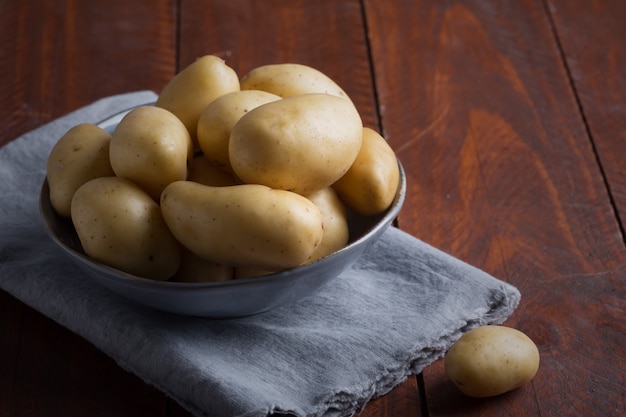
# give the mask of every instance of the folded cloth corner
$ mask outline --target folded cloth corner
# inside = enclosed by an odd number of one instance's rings
[[[44,177],[47,156],[55,142],[73,125],[84,122],[95,123],[125,109],[155,101],[156,95],[148,90],[103,98],[24,135],[0,149],[0,288],[88,340],[126,369],[163,391],[197,416],[235,416],[258,417],[271,415],[306,416],[350,416],[359,411],[370,399],[384,394],[443,355],[455,340],[468,330],[479,325],[502,323],[520,303],[520,293],[515,287],[461,261],[396,228],[390,227],[355,265],[313,295],[299,302],[246,318],[222,320],[179,316],[142,307],[112,293],[83,276],[46,235],[39,218],[38,195]]]

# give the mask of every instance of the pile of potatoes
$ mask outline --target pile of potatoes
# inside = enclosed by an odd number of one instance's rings
[[[336,83],[317,69],[299,64],[275,64],[258,67],[241,77],[219,57],[208,55],[196,60],[169,81],[154,104],[135,108],[122,119],[111,135],[97,125],[85,123],[73,127],[53,146],[46,167],[52,207],[61,216],[71,219],[86,254],[97,261],[135,275],[155,280],[214,281],[255,276],[296,267],[328,255],[348,244],[347,209],[366,216],[378,215],[391,205],[399,184],[400,174],[396,156],[383,137],[364,125],[352,101]]]

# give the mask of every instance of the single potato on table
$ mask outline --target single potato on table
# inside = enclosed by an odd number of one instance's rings
[[[537,347],[530,338],[518,330],[504,326],[486,325],[471,330],[461,337],[451,348],[445,356],[445,372],[455,385],[465,394],[472,397],[487,397],[499,395],[519,387],[529,382],[535,375],[539,366],[539,353]]]

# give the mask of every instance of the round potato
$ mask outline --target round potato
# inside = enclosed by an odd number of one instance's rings
[[[365,215],[376,215],[387,209],[393,201],[399,185],[400,173],[398,162],[395,153],[384,138],[374,130],[367,127],[363,128],[362,146],[353,164],[343,177],[334,183],[333,187],[346,205],[356,212]]]
[[[539,353],[537,347],[531,339],[523,333],[515,329],[502,326],[481,326],[466,333],[453,345],[446,355],[445,360],[445,372],[452,381],[465,394],[472,397],[487,397],[499,395],[524,385],[534,377],[539,367]]]
[[[333,253],[346,246],[349,239],[349,230],[345,207],[331,186],[305,196],[309,199],[318,207],[322,216],[322,221],[324,232],[322,240],[320,244],[309,258],[307,262],[311,262]]]
[[[179,181],[171,184],[164,190],[161,199],[161,209],[167,225],[179,241],[192,252],[208,261],[236,266],[247,266],[261,269],[276,270],[294,267],[302,264],[311,255],[322,239],[323,232],[321,215],[318,208],[308,199],[292,192],[276,190],[258,184],[246,184],[227,187],[212,187],[188,181]]]
[[[333,80],[318,69],[306,65],[293,63],[281,63],[260,66],[252,70],[243,76],[240,82],[240,88],[243,90],[259,90],[266,91],[284,98],[303,94],[316,93],[321,93],[328,94],[350,100],[345,91]]]
[[[188,161],[194,156],[190,136],[185,127],[176,116],[164,109],[152,106],[142,106],[132,110],[122,119],[113,132],[109,149],[110,160],[113,170],[117,176],[129,179],[137,184],[157,201],[163,189],[171,182],[186,179]]]
[[[207,106],[199,117],[197,131],[198,144],[205,157],[221,169],[232,173],[228,150],[231,130],[238,120],[249,111],[265,103],[280,100],[279,96],[262,91],[254,90],[232,92],[219,97]]]
[[[163,221],[159,206],[147,193],[130,181],[119,177],[102,177],[91,180],[84,184],[75,192],[71,205],[71,218],[85,253],[92,258],[102,263],[135,275],[156,280],[164,280],[169,278],[179,269],[180,259],[180,246]]]
[[[71,128],[60,138],[51,151],[47,160],[46,173],[50,191],[50,199],[53,209],[61,216],[69,218],[71,210],[71,201],[75,192],[81,185],[90,180],[98,177],[113,176],[114,173],[109,160],[109,152],[110,134],[98,126],[88,123],[82,123]]]
[[[188,130],[195,144],[196,138],[196,132],[199,116],[209,103],[224,94],[240,89],[238,74],[220,58],[212,55],[207,55],[200,58],[185,68],[170,80],[158,96],[156,106],[169,110],[181,120]]]
[[[307,94],[291,97],[259,106],[246,114],[233,127],[229,143],[229,158],[234,172],[243,182],[262,184],[272,188],[292,191],[301,194],[308,194],[329,186],[345,174],[355,159],[361,146],[362,136],[362,121],[354,106],[346,100],[327,94]]]

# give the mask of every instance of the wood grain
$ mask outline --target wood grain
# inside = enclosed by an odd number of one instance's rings
[[[72,110],[108,95],[143,89],[160,89],[175,71],[175,1],[133,1],[131,8],[126,1],[103,1],[75,2],[58,0],[42,2],[0,1],[0,102],[0,146],[24,133]],[[33,415],[60,416],[97,414],[104,416],[159,415],[164,409],[165,395],[119,368],[114,362],[82,339],[20,303],[4,292],[0,292],[1,327],[0,382],[0,415],[14,417]]]
[[[174,0],[140,1],[129,3],[121,0],[80,2],[56,0],[43,2],[30,2],[6,1],[0,2],[0,71],[4,80],[0,85],[0,99],[4,105],[0,109],[0,146],[21,134],[72,110],[105,96],[137,90],[150,89],[160,90],[175,72],[175,27]]]
[[[623,242],[607,189],[556,42],[542,2],[482,2],[423,1],[410,3],[397,0],[392,8],[366,1],[383,130],[405,164],[420,167],[410,172],[409,209],[400,213],[400,227],[520,288],[523,302],[507,324],[526,332],[540,347],[543,363],[533,384],[502,399],[474,401],[454,408],[449,397],[455,390],[447,383],[440,364],[425,371],[426,391],[430,415],[528,415],[532,413],[594,415],[600,410],[623,408],[623,370],[602,359],[624,351],[624,327],[619,317],[625,310]],[[395,22],[395,29],[388,31],[388,21]],[[592,347],[590,340],[604,341]],[[411,47],[400,51],[397,44]]]
[[[626,221],[626,166],[623,162],[626,151],[626,78],[624,71],[626,67],[626,46],[622,40],[626,38],[626,4],[618,0],[572,1],[551,0],[548,5],[563,54],[574,87],[600,162],[601,162],[623,229]],[[604,22],[600,26],[597,22]]]

